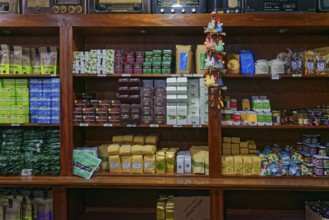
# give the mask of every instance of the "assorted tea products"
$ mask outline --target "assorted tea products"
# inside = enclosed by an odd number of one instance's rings
[[[52,192],[47,189],[43,189],[7,188],[2,188],[0,191],[0,213],[1,219],[6,220],[13,220],[11,219],[20,220],[24,219],[47,220],[53,220],[53,205]]]
[[[73,153],[73,171],[72,171],[74,175],[80,176],[86,179],[90,179],[94,172],[98,167],[100,165],[101,161],[98,157],[98,152],[97,148],[89,148],[85,147],[87,148],[79,148],[74,150]]]
[[[0,161],[0,175],[27,175],[25,172],[27,171],[29,175],[59,175],[60,169],[60,133],[59,129],[49,128],[42,128],[38,129],[4,129],[0,131],[1,137],[1,143],[0,150],[1,148]]]
[[[0,52],[1,56],[0,63],[0,74],[41,74],[58,75],[58,53],[56,47],[51,47],[29,48],[24,48],[20,46],[12,46],[4,44],[0,44],[1,49]]]
[[[135,51],[115,50],[111,49],[100,49],[102,50],[78,51],[74,52],[73,72],[77,74],[95,74],[99,75],[114,74],[171,74],[172,58],[172,51],[170,50]]]
[[[223,137],[222,150],[222,154],[225,155],[237,155],[244,154],[242,155],[252,154],[256,154],[257,152],[257,148],[256,144],[254,140],[251,140],[241,141],[239,137]]]
[[[256,156],[242,155],[235,155],[231,156],[222,156],[222,174],[225,175],[229,175],[248,176],[259,176],[261,172],[261,161],[260,157]]]

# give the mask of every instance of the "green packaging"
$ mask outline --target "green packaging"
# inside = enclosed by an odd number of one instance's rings
[[[29,97],[29,89],[27,88],[22,87],[18,87],[17,89],[16,87],[16,97]]]
[[[11,90],[7,88],[1,88],[0,91],[0,98],[9,98],[11,93]]]
[[[3,88],[15,88],[15,79],[3,79]]]
[[[29,100],[30,102],[29,97],[16,97],[16,105],[30,106],[29,105]]]
[[[29,115],[11,115],[10,122],[10,123],[14,124],[18,124],[29,123]]]
[[[169,62],[163,62],[162,65],[161,73],[164,74],[171,74],[171,63]]]
[[[29,115],[29,106],[17,105],[12,105],[10,111],[11,115]]]
[[[145,57],[144,62],[147,62],[152,63],[153,59],[153,52],[151,51],[145,51]]]
[[[0,74],[9,74],[9,50],[8,45],[4,44],[1,44],[0,47]]]
[[[10,123],[11,121],[11,116],[9,115],[0,115],[0,123],[4,124],[5,123]]]
[[[29,79],[15,79],[15,87],[18,88],[16,87],[21,87],[28,88],[29,87],[28,80]]]
[[[10,97],[8,98],[0,98],[0,106],[15,105],[16,103],[16,101],[14,97]]]
[[[172,60],[172,50],[163,50],[162,61],[165,62],[171,62]]]
[[[149,62],[144,62],[143,65],[143,74],[152,74],[152,64]]]
[[[162,58],[162,51],[160,50],[153,50],[153,58],[152,59],[153,63],[156,62],[161,62]]]
[[[73,156],[73,174],[80,176],[86,179],[90,179],[94,172],[98,167],[102,160],[93,156],[89,153],[85,151],[75,150],[74,149]]]
[[[8,115],[8,114],[11,110],[11,106],[2,106],[1,104],[0,109],[0,115]]]
[[[22,48],[22,74],[32,74],[32,68],[30,56],[30,49],[28,48]]]
[[[154,74],[161,74],[161,62],[155,62],[153,63],[152,72]]]

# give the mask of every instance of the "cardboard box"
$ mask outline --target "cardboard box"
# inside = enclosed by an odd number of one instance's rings
[[[248,142],[240,142],[240,148],[248,148]]]
[[[188,84],[188,79],[185,77],[178,77],[177,80],[177,86],[187,86]]]
[[[249,154],[249,149],[247,148],[240,148],[240,153],[243,154]]]
[[[232,155],[239,155],[240,153],[240,149],[234,150],[236,149],[232,149]]]
[[[177,125],[186,125],[187,123],[187,105],[185,105],[179,104],[181,105],[177,105]]]
[[[185,86],[177,86],[177,94],[179,94],[186,95],[187,93],[187,87]]]
[[[232,150],[240,150],[240,145],[235,143],[232,143],[231,146]]]
[[[256,144],[248,144],[248,148],[251,149],[255,149],[256,151],[257,147]]]
[[[167,124],[170,125],[176,125],[177,123],[177,106],[168,106],[167,104]]]
[[[305,207],[306,216],[306,220],[329,220],[328,218],[323,218],[314,212],[309,206],[315,203],[313,202],[306,202]],[[326,203],[328,203],[327,201]]]
[[[232,143],[232,138],[230,137],[223,137],[223,142],[226,143]]]
[[[257,150],[253,149],[249,149],[249,154],[256,154],[257,152]]]
[[[200,110],[199,106],[189,106],[188,110],[188,114],[190,115],[197,116],[195,115],[199,116],[200,114]]]
[[[224,149],[231,149],[231,143],[222,143],[223,150]]]
[[[177,78],[173,77],[170,77],[166,79],[166,82],[167,86],[177,86]]]
[[[182,154],[178,154],[176,158],[176,166],[177,164],[176,168],[176,172],[179,174],[183,174],[184,172],[184,165],[185,167],[184,162],[184,155]]]
[[[189,151],[185,151],[184,154],[184,172],[187,173],[192,173],[192,159],[191,155]]]
[[[177,87],[175,86],[167,86],[166,89],[166,93],[169,94],[177,94]]]
[[[174,219],[180,220],[201,219],[210,219],[210,197],[208,196],[196,196],[192,197],[174,197]]]
[[[196,115],[188,115],[188,124],[193,125],[200,125],[200,116]]]
[[[232,150],[230,149],[223,149],[223,155],[231,155],[232,154]]]

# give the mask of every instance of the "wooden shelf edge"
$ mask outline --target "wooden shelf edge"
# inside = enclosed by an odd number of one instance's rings
[[[289,125],[265,126],[258,126],[240,125],[221,125],[222,129],[329,129],[329,126],[324,125],[318,126],[305,126],[293,125]]]
[[[74,123],[73,126],[76,127],[106,127],[110,128],[111,127],[116,128],[120,127],[127,128],[208,128],[208,125],[195,125],[197,126],[189,125],[181,125],[183,126],[177,125],[178,126],[170,125],[131,125],[112,124],[90,123]]]
[[[17,124],[14,123],[10,124],[1,124],[0,122],[0,127],[58,127],[61,125],[59,124],[35,124],[31,123]]]
[[[55,75],[41,74],[43,75],[39,74],[0,74],[0,78],[60,78],[60,75],[56,75],[55,77]]]
[[[90,74],[77,74],[73,73],[73,76],[76,78],[101,78],[99,79],[108,78],[162,78],[179,77],[198,78],[203,78],[203,75],[201,74],[159,74],[108,74],[104,75]]]
[[[260,75],[254,74],[240,74],[238,75],[223,75],[222,78],[227,79],[238,79],[242,78],[253,79],[271,79],[271,75],[269,74],[258,74]],[[302,79],[300,78],[314,79],[325,78],[323,79],[329,78],[329,74],[314,75],[296,74],[284,74],[279,76],[281,77],[279,78],[288,79]]]

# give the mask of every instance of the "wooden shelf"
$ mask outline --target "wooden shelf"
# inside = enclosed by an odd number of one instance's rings
[[[321,129],[329,129],[329,126],[324,125],[318,126],[309,126],[291,125],[282,125],[264,126],[259,126],[241,125],[222,125],[221,127],[224,129],[316,129],[314,130]]]
[[[156,124],[146,125],[138,125],[130,124],[132,125],[110,124],[92,123],[74,123],[73,126],[76,127],[106,127],[125,128],[208,128],[208,125],[160,125]]]
[[[203,75],[201,74],[186,74],[182,75],[176,74],[109,74],[105,75],[87,74],[73,74],[74,77],[79,78],[102,78],[100,79],[107,78],[123,78],[127,77],[136,78],[160,78],[179,77],[198,78],[203,78]]]
[[[243,78],[252,79],[271,79],[271,75],[269,74],[261,74],[257,75],[251,74],[241,74],[239,75],[223,75],[222,78],[229,79],[239,79]],[[288,79],[292,78],[294,79],[299,78],[316,79],[323,78],[325,79],[329,78],[329,74],[314,75],[296,74],[284,74],[279,76],[281,77],[279,78]]]
[[[0,74],[0,78],[58,78],[61,76],[59,75],[54,76],[56,75],[41,74],[43,75],[39,74],[30,74],[26,75],[24,74]]]
[[[94,174],[96,175],[94,176],[99,177],[137,177],[145,178],[162,177],[173,177],[190,178],[188,177],[195,178],[193,177],[202,178],[209,178],[209,176],[207,175],[189,174],[180,174],[174,173],[176,174],[134,174],[116,173],[102,172],[98,172]]]
[[[61,125],[59,124],[39,124],[29,123],[21,124],[17,124],[11,123],[13,124],[0,124],[0,127],[58,127]]]

